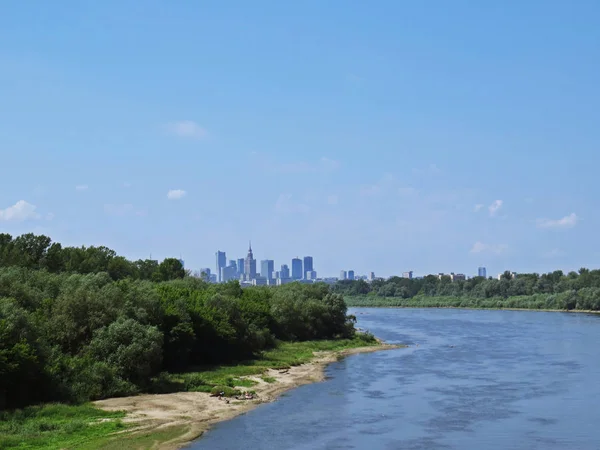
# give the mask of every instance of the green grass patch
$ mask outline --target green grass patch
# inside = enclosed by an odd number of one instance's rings
[[[267,383],[273,383],[277,381],[276,378],[267,376],[262,376],[261,379]]]
[[[211,392],[217,387],[222,390],[226,387],[238,391],[242,388],[249,388],[255,385],[255,381],[243,378],[250,376],[260,376],[270,369],[283,369],[309,362],[314,357],[314,352],[335,351],[378,344],[373,335],[358,333],[353,339],[326,340],[299,342],[279,342],[275,348],[264,352],[255,359],[234,365],[228,365],[205,367],[199,367],[193,371],[177,374],[162,374],[154,380],[152,392],[167,392],[165,386],[169,389],[174,388],[174,391],[186,391]]]
[[[34,406],[19,410],[7,412],[0,412],[0,449],[10,449],[14,448],[25,449],[56,449],[81,448],[87,443],[105,439],[115,432],[124,430],[125,426],[119,419],[125,415],[121,412],[106,412],[89,405],[70,406],[61,404],[48,404],[43,406]]]

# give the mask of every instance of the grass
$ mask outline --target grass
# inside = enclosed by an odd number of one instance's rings
[[[52,449],[97,448],[101,447],[88,447],[92,443],[99,444],[113,433],[124,430],[125,426],[119,419],[125,416],[123,412],[106,412],[89,405],[70,406],[61,404],[48,404],[41,406],[34,406],[19,410],[0,413],[0,449]]]
[[[185,433],[185,427],[173,427],[158,431],[127,432],[114,435],[119,431],[127,431],[127,427],[119,420],[124,417],[124,412],[106,412],[88,404],[76,406],[57,404],[48,404],[9,412],[0,412],[0,450],[17,448],[22,449],[142,449],[154,447],[157,443],[169,441]],[[265,375],[268,369],[281,369],[309,362],[314,357],[314,352],[327,351],[336,351],[353,348],[378,345],[374,337],[367,334],[358,334],[354,339],[329,340],[300,342],[279,342],[276,348],[264,352],[255,359],[238,364],[199,368],[193,372],[174,374],[164,373],[155,379],[152,392],[198,391],[215,393],[223,391],[228,397],[241,393],[241,389],[248,390],[258,382],[243,377],[256,376],[269,383],[277,381],[273,378]]]
[[[255,359],[232,365],[223,365],[207,367],[199,367],[192,371],[175,374],[162,374],[154,380],[152,392],[168,392],[185,391],[208,392],[224,392],[229,396],[237,395],[241,392],[240,388],[249,388],[255,385],[256,381],[245,378],[251,376],[261,377],[270,369],[283,369],[309,362],[314,357],[314,352],[325,351],[335,351],[378,344],[373,336],[360,333],[352,339],[326,340],[299,342],[279,342],[276,347],[264,352]]]

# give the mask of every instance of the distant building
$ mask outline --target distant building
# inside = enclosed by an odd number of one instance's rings
[[[484,267],[479,267],[478,270],[478,276],[481,277],[486,278],[487,276],[486,268]]]
[[[347,273],[347,279],[350,280],[354,280],[355,278],[355,274],[354,270],[349,270]]]
[[[248,253],[246,258],[244,262],[244,278],[248,281],[255,279],[257,274],[256,271],[256,261],[253,257],[252,249],[250,242]]]
[[[276,285],[283,285],[295,281],[290,278],[280,278],[276,280]]]
[[[451,281],[460,281],[460,280],[464,281],[466,278],[467,277],[463,274],[459,274],[451,273],[450,276]]]
[[[221,275],[221,269],[225,267],[226,267],[226,254],[225,252],[217,251],[215,255],[216,257],[216,271],[215,271],[218,278],[218,282],[222,282]]]
[[[369,281],[374,281],[375,279],[375,274],[374,272],[370,272],[369,277]]]
[[[513,279],[516,277],[517,273],[515,272],[510,272],[510,276],[512,280]],[[499,274],[498,273],[497,278],[499,280],[501,280],[503,275],[504,275],[504,272]]]
[[[409,272],[404,272],[403,274],[403,278],[412,279],[413,277],[413,271],[407,271]]]
[[[229,265],[229,266],[222,268],[221,267],[221,272],[220,276],[221,282],[226,282],[237,279],[238,277],[237,270],[237,266],[235,266]]]
[[[345,270],[341,270],[340,273],[340,278],[338,279],[342,280],[346,280],[348,276],[347,272]]]
[[[244,274],[244,258],[239,258],[237,259],[238,277]]]
[[[293,260],[292,258],[292,279],[297,280],[299,280],[303,278],[303,264],[302,260],[298,258],[294,258]]]
[[[237,262],[236,260],[229,260],[228,266],[229,266],[235,267],[236,277],[238,273]]]
[[[250,281],[252,281],[252,285],[256,286],[260,286],[267,285],[268,283],[268,279],[264,277],[260,276],[256,276]]]
[[[307,273],[312,271],[314,270],[313,265],[313,257],[311,256],[305,256],[303,260],[303,265],[304,263],[303,269],[304,279],[308,279]]]
[[[210,277],[210,283],[217,283],[217,275],[215,274],[211,274]]]
[[[282,266],[281,264],[280,273],[279,271],[280,276],[277,278],[285,279],[289,279],[290,277],[290,270],[287,264],[283,264]]]
[[[211,272],[210,268],[200,268],[198,272],[198,277],[204,280],[205,281],[210,282],[211,278]]]
[[[313,270],[314,271],[310,271],[306,272],[306,279],[309,280],[313,280],[313,281],[317,279],[317,272]]]
[[[261,276],[267,279],[271,279],[273,275],[274,267],[274,260],[270,260],[269,259],[265,260],[261,260]]]

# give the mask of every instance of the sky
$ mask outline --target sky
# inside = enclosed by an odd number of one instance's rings
[[[474,275],[482,264],[492,276],[502,271],[537,272],[597,267],[600,259],[598,182],[600,130],[600,3],[595,1],[507,0],[501,2],[380,0],[373,2],[344,0],[289,2],[274,1],[121,0],[46,2],[4,1],[0,7],[0,232],[45,234],[65,245],[105,245],[130,259],[182,257],[188,269],[214,268],[216,250],[226,251],[228,259],[245,257],[250,239],[256,259],[275,259],[276,268],[297,256],[312,255],[319,276],[337,276],[342,269],[387,276],[412,270],[418,275],[453,272]]]

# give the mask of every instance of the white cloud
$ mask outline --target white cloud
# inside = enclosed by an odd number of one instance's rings
[[[477,241],[473,246],[470,251],[472,253],[479,253],[486,252],[498,254],[503,253],[508,247],[504,244],[487,244]]]
[[[580,219],[575,213],[572,213],[560,219],[551,219],[543,218],[537,220],[537,224],[538,228],[542,228],[561,229],[573,228],[577,224]]]
[[[35,212],[36,206],[29,203],[23,200],[20,200],[14,205],[1,210],[0,211],[0,221],[12,221],[19,222],[30,219],[37,219],[41,216]]]
[[[88,189],[88,185],[78,185],[74,188],[78,191],[83,191]]]
[[[292,198],[292,194],[280,194],[276,202],[275,207],[275,211],[282,213],[307,213],[310,209],[307,205],[299,203],[295,203]]]
[[[338,196],[336,195],[329,195],[327,198],[327,203],[330,205],[334,205],[338,204]]]
[[[182,198],[186,195],[186,191],[179,189],[175,189],[177,190],[169,190],[167,194],[167,198],[170,200],[178,200]]]
[[[499,210],[500,210],[503,205],[503,201],[501,200],[496,200],[488,207],[489,213],[489,215],[492,217],[496,216]]]
[[[172,134],[176,136],[184,138],[199,139],[203,138],[207,135],[207,131],[202,127],[195,122],[190,120],[184,120],[182,121],[174,122],[167,124],[167,130]]]
[[[476,204],[474,207],[474,212],[477,212],[481,210],[485,205],[481,204]]]

